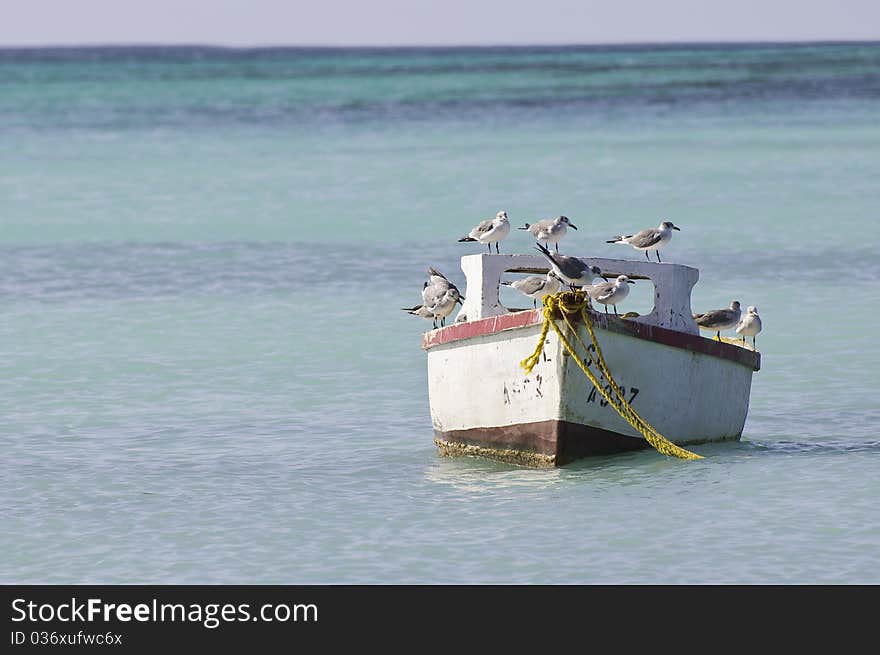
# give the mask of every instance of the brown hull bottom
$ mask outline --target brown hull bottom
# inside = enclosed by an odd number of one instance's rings
[[[547,420],[533,423],[442,432],[435,431],[435,443],[443,456],[475,455],[528,466],[560,466],[585,457],[613,454],[651,448],[645,440],[624,435],[599,428],[560,420]]]

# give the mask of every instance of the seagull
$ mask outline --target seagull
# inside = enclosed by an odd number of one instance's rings
[[[602,276],[601,270],[595,266],[590,266],[578,258],[552,254],[547,248],[539,243],[536,247],[548,261],[554,274],[572,288],[577,287],[588,286],[596,276]]]
[[[536,240],[544,245],[551,244],[555,244],[557,253],[559,252],[558,243],[565,235],[568,227],[576,230],[578,229],[575,225],[571,223],[568,217],[561,215],[554,219],[544,219],[532,224],[527,223],[518,229],[529,231]]]
[[[457,288],[451,286],[444,290],[438,290],[436,287],[430,286],[424,290],[429,291],[427,300],[423,304],[410,308],[402,308],[402,310],[425,319],[432,319],[434,330],[438,327],[437,322],[440,321],[440,327],[445,326],[445,319],[454,309],[456,304],[462,303],[462,298]]]
[[[724,309],[713,310],[703,313],[692,315],[699,328],[709,331],[716,331],[716,339],[721,342],[720,331],[730,329],[736,327],[741,317],[740,301],[733,300],[728,308]]]
[[[434,329],[438,328],[436,320],[440,320],[441,326],[445,325],[445,317],[451,313],[457,303],[461,303],[464,299],[457,287],[439,271],[432,267],[427,269],[430,282],[424,282],[422,293],[423,303],[410,308],[402,308],[402,310],[425,319],[433,319]]]
[[[499,211],[494,219],[489,219],[482,221],[470,231],[468,235],[458,240],[460,242],[471,242],[476,241],[482,244],[486,244],[491,255],[492,249],[492,243],[495,243],[496,253],[500,253],[499,242],[505,238],[509,233],[510,227],[506,211]]]
[[[676,226],[670,221],[664,221],[660,223],[659,227],[642,230],[633,235],[623,236],[617,236],[613,239],[605,242],[614,244],[621,243],[630,245],[634,248],[645,252],[646,257],[650,262],[649,251],[654,250],[656,253],[658,262],[661,262],[659,252],[672,239],[672,230],[680,231],[680,228]]]
[[[532,276],[512,281],[502,281],[502,285],[509,286],[519,291],[525,295],[533,299],[533,306],[537,308],[537,302],[546,296],[554,294],[559,290],[561,283],[560,278],[551,270],[544,276]]]
[[[444,275],[435,268],[431,267],[427,269],[430,281],[424,283],[422,294],[423,303],[429,306],[433,305],[440,296],[449,289],[454,289],[455,293],[463,300],[465,300],[456,286]]]
[[[627,297],[629,292],[629,284],[636,284],[625,275],[620,275],[612,283],[608,281],[585,287],[585,290],[590,299],[605,305],[605,313],[608,313],[607,307],[612,304],[615,315],[617,315],[616,305]]]
[[[735,331],[742,336],[743,345],[745,342],[745,336],[751,336],[753,340],[753,351],[755,348],[755,336],[762,331],[762,324],[761,319],[755,306],[748,306],[747,313],[739,322]]]

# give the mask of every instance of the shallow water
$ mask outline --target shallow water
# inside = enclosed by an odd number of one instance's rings
[[[3,509],[0,578],[3,582],[288,583],[879,583],[880,360],[872,318],[880,306],[880,272],[873,239],[880,189],[880,44],[843,46],[343,51],[106,50],[0,51],[0,418],[0,505]],[[480,247],[456,242],[474,223],[503,207],[515,224],[564,212],[580,227],[562,243],[569,254],[635,257],[640,253],[604,242],[613,235],[672,220],[681,227],[663,258],[701,269],[692,304],[698,310],[724,306],[734,297],[761,310],[762,370],[754,375],[750,412],[741,442],[694,447],[706,459],[681,463],[651,451],[585,460],[557,470],[532,470],[484,460],[439,458],[433,445],[420,334],[428,324],[398,310],[418,302],[425,267],[433,265],[464,285],[457,258]],[[649,296],[637,284],[626,309],[648,310]],[[515,231],[502,247],[525,253],[532,243]]]

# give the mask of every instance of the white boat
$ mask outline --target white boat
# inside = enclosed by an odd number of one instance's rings
[[[443,455],[475,455],[535,466],[559,466],[586,456],[635,450],[651,446],[643,430],[616,411],[609,381],[601,374],[587,327],[582,320],[573,326],[593,356],[580,356],[585,369],[594,372],[605,392],[593,385],[555,330],[548,331],[541,356],[529,374],[520,363],[536,350],[544,322],[544,308],[510,311],[499,301],[499,285],[503,272],[546,273],[547,262],[538,256],[481,254],[462,257],[461,264],[467,284],[464,303],[454,324],[424,333],[423,348],[427,351],[429,402],[436,444]],[[760,367],[760,355],[751,348],[702,336],[692,317],[691,292],[699,277],[698,269],[677,264],[584,257],[585,262],[599,267],[610,279],[623,274],[634,280],[650,280],[655,289],[653,311],[642,316],[619,317],[592,310],[587,314],[608,370],[631,408],[667,440],[679,446],[740,439],[747,416],[752,376]],[[559,318],[556,323],[570,343],[576,340]]]

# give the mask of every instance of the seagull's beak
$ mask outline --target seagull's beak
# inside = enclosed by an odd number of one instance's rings
[[[462,305],[463,305],[463,301],[466,299],[462,296],[459,296],[459,297],[456,302]]]
[[[630,284],[634,284],[636,283],[632,280],[627,280],[627,283]]]
[[[673,230],[680,231],[680,228],[676,226],[673,226],[672,228]]]
[[[570,223],[568,223],[568,226],[575,230],[579,229],[574,225],[575,224]]]

